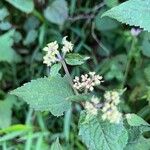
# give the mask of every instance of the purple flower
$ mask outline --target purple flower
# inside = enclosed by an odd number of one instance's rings
[[[137,37],[142,31],[142,30],[138,28],[136,29],[137,28],[132,28],[131,31],[132,36],[133,36]]]

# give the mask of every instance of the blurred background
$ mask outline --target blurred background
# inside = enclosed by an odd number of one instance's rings
[[[35,112],[22,100],[9,94],[10,91],[18,87],[31,80],[47,75],[47,70],[46,65],[43,65],[43,53],[42,49],[47,43],[57,40],[60,44],[63,36],[68,36],[68,39],[74,43],[74,52],[90,56],[90,60],[81,66],[69,67],[72,77],[93,71],[103,76],[105,81],[101,87],[95,92],[99,93],[103,92],[107,89],[125,89],[120,108],[122,112],[127,113],[132,112],[137,114],[150,123],[150,108],[149,104],[150,96],[150,33],[127,26],[109,18],[101,18],[101,15],[107,10],[123,2],[123,0],[48,0],[1,0],[0,3],[0,150],[49,150],[52,142],[58,137],[65,150],[86,150],[86,148],[78,136],[78,124],[79,114],[82,108],[79,104],[73,105],[72,110],[67,111],[64,116],[58,118],[54,117],[48,112]]]

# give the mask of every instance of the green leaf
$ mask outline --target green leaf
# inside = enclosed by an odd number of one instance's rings
[[[150,127],[148,123],[146,123],[143,119],[138,116],[134,114],[131,114],[131,116],[126,116],[128,125],[126,127],[129,136],[128,143],[125,148],[125,150],[141,150],[141,149],[145,150],[149,150],[150,144],[150,139],[147,139],[143,136],[144,132],[149,131],[150,131]]]
[[[33,11],[34,7],[34,5],[33,0],[5,0],[15,7],[20,10],[26,13],[31,13]]]
[[[123,23],[130,24],[128,25],[134,26],[138,26],[142,28],[144,28],[144,30],[150,31],[150,25],[149,27],[150,21],[150,10],[149,8],[150,4],[150,0],[129,0],[109,10],[102,15],[102,17],[107,16],[115,19]]]
[[[31,82],[27,83],[11,92],[11,94],[13,94],[19,97],[23,98],[23,100],[27,102],[30,106],[30,107],[36,109],[34,110],[46,111],[50,111],[53,115],[58,116],[62,115],[64,111],[67,111],[71,106],[71,102],[69,102],[66,98],[73,95],[73,92],[66,78],[63,78],[59,76],[54,76],[56,77],[44,78],[40,78],[36,80],[32,80]]]
[[[26,37],[23,42],[24,45],[28,45],[34,43],[32,42],[36,42],[35,41],[38,36],[38,32],[37,31],[33,29],[34,30],[31,30],[28,32]]]
[[[15,97],[11,95],[7,96],[5,100],[1,101],[0,102],[0,128],[3,128],[1,129],[8,127],[11,123],[11,119],[12,109],[11,111],[13,104],[13,103],[15,99]]]
[[[68,97],[67,100],[72,101],[78,102],[85,101],[90,101],[92,97],[92,95],[90,94],[78,94],[80,95],[76,95]]]
[[[149,65],[145,68],[144,69],[144,74],[146,79],[150,84],[150,65]]]
[[[1,44],[0,49],[0,61],[5,61],[10,63],[12,62],[16,62],[20,61],[20,58],[18,54],[17,56],[17,54],[12,48],[13,42],[14,42],[12,38],[12,37],[14,34],[14,30],[10,30],[10,31],[0,36],[0,46]]]
[[[150,139],[147,139],[142,136],[140,137],[139,137],[137,141],[133,142],[131,142],[126,146],[124,150],[149,150],[150,146]]]
[[[0,130],[0,134],[9,133],[19,131],[31,131],[32,127],[26,125],[20,124],[15,124],[17,125],[13,125],[6,128]]]
[[[22,39],[23,38],[21,33],[17,31],[16,31],[14,35],[14,41],[15,43],[19,43]]]
[[[119,22],[115,22],[117,21],[110,18],[105,18],[107,17],[102,18],[99,16],[102,16],[98,14],[98,16],[96,16],[95,25],[96,23],[96,28],[100,31],[112,30],[117,28],[119,24],[117,23]]]
[[[99,12],[95,19],[95,23],[96,27],[99,31],[103,31],[116,29],[119,25],[119,23],[115,20],[107,17],[101,18],[101,16],[106,10],[107,9],[103,9],[100,11]]]
[[[26,133],[26,131],[14,131],[16,132],[12,132],[0,137],[0,143],[10,140],[13,140],[18,137]]]
[[[58,137],[54,143],[52,143],[50,150],[63,150],[59,142],[59,141]]]
[[[1,8],[0,11],[0,21],[4,20],[9,14],[8,10],[5,8]]]
[[[150,126],[147,122],[137,115],[135,114],[127,114],[126,117],[127,121],[130,126],[142,126],[140,125],[146,126]]]
[[[116,29],[119,25],[119,24],[116,20],[106,17],[101,18],[102,14],[107,11],[105,10],[107,9],[101,9],[95,19],[95,26],[97,30],[102,31],[111,30]]]
[[[145,39],[142,44],[142,52],[144,56],[150,57],[150,47],[149,49],[150,45],[150,42],[149,41]]]
[[[70,109],[66,112],[65,111],[64,120],[64,124],[63,127],[64,125],[63,129],[63,133],[66,141],[69,141],[71,127],[72,121],[72,108]]]
[[[75,53],[69,53],[71,54],[67,54],[65,59],[67,64],[70,65],[81,65],[85,63],[85,61],[89,59],[90,57],[79,55],[81,54]]]
[[[118,62],[116,61],[117,62],[112,61],[109,67],[110,70],[106,73],[104,77],[105,77],[105,80],[109,80],[116,79],[119,81],[122,81],[124,78],[123,71],[122,73],[121,67],[122,67],[119,62],[118,60]]]
[[[141,150],[141,149],[145,150],[149,150],[150,145],[149,142],[150,144],[150,139],[147,139],[143,136],[144,132],[150,131],[150,125],[146,122],[140,117],[135,114],[127,114],[126,117],[128,125],[126,124],[125,123],[126,127],[126,128],[128,132],[129,137],[127,147],[126,145],[125,150]]]
[[[147,101],[149,101],[150,103],[150,86],[148,86],[146,87],[146,91],[144,97],[145,99],[146,97]],[[148,112],[149,112],[149,106],[148,108]],[[150,113],[148,113],[148,114],[149,114]]]
[[[56,0],[54,1],[53,1],[51,5],[47,7],[44,11],[44,14],[47,20],[53,23],[60,25],[64,24],[65,21],[68,17],[68,11],[67,2],[64,0]]]
[[[46,28],[45,24],[44,24],[40,27],[38,40],[40,47],[43,47],[45,36],[46,32]]]
[[[2,79],[3,75],[3,74],[0,70],[0,81]]]
[[[51,67],[50,72],[50,76],[54,76],[59,75],[59,72],[62,66],[60,63],[56,63],[58,64],[55,64]]]
[[[119,1],[117,0],[104,0],[105,4],[109,7],[113,7],[117,5],[118,5]]]
[[[31,29],[31,31],[34,30],[35,30],[39,27],[40,23],[37,17],[33,16],[28,17],[25,21],[24,26],[23,24],[23,29],[27,32],[29,32]]]
[[[5,21],[4,22],[0,22],[0,29],[4,31],[7,30],[8,30],[13,26],[9,23],[11,22]]]
[[[79,136],[81,136],[82,141],[87,145],[88,149],[93,150],[123,150],[127,143],[128,137],[127,131],[123,125],[123,123],[117,124],[112,124],[108,121],[103,121],[100,116],[93,116],[89,119],[86,118],[89,118],[89,117],[84,113],[82,113],[80,117],[79,128]]]

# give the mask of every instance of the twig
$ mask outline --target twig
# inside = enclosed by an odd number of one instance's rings
[[[88,19],[92,20],[91,19],[95,18],[96,14],[99,9],[105,5],[105,4],[106,3],[102,2],[100,3],[93,8],[92,8],[90,12],[84,14],[80,14],[76,16],[72,17],[68,17],[68,21],[69,20],[73,22],[80,20]]]
[[[73,22],[77,21],[78,20],[91,19],[93,19],[95,17],[92,13],[91,15],[87,14],[83,14],[73,17],[69,17],[68,19]]]
[[[91,30],[93,38],[104,51],[108,54],[109,53],[109,49],[108,49],[104,46],[102,42],[99,41],[94,31],[95,27],[95,24],[93,23],[92,22],[92,26]]]
[[[106,3],[102,2],[100,3],[93,8],[93,10],[94,12],[98,10],[104,6],[105,4]]]

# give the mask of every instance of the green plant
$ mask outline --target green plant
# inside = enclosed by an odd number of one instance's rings
[[[73,44],[65,39],[67,38],[65,36],[62,41],[63,47],[59,48],[57,41],[49,43],[43,50],[47,53],[44,57],[44,62],[47,66],[52,68],[48,76],[40,79],[33,80],[29,83],[27,83],[22,86],[11,92],[11,94],[18,96],[27,102],[30,106],[36,110],[45,111],[50,111],[53,115],[58,116],[62,115],[66,111],[71,110],[72,101],[78,102],[82,105],[84,109],[80,114],[79,129],[79,134],[81,137],[82,141],[86,144],[88,148],[94,150],[98,150],[102,148],[99,147],[103,147],[102,149],[119,149],[117,150],[125,149],[130,145],[130,148],[136,146],[134,145],[141,144],[147,142],[147,139],[142,136],[143,132],[150,130],[150,125],[138,116],[134,114],[129,114],[125,115],[119,112],[118,107],[119,102],[120,104],[120,96],[122,92],[113,91],[109,91],[105,92],[104,96],[96,97],[93,92],[95,86],[100,86],[103,81],[101,76],[95,74],[95,72],[90,72],[89,74],[81,75],[81,78],[76,76],[74,80],[72,80],[66,64],[67,63],[73,65],[80,65],[80,62],[84,62],[86,57],[81,56],[78,54],[72,53],[68,53],[73,50]],[[65,74],[62,78],[59,72],[62,66],[63,67]],[[137,126],[138,130],[134,135],[134,130]],[[139,135],[133,139],[131,138],[137,134]],[[136,143],[131,145],[136,139]],[[137,140],[141,138],[142,142]],[[67,55],[70,55],[68,60]],[[130,136],[130,131],[132,133]]]
[[[8,0],[2,0],[0,3],[0,100],[0,149],[5,150],[9,149],[30,150],[46,150],[50,149],[55,150],[84,150],[88,149],[93,150],[109,149],[128,150],[149,150],[150,130],[148,122],[150,122],[150,108],[149,104],[150,98],[150,48],[149,20],[149,0],[103,0],[99,1],[63,0],[16,0],[12,1]],[[131,28],[116,21],[135,26]],[[72,42],[69,42],[64,35],[68,35]],[[46,47],[42,50],[46,43],[49,43]]]

